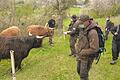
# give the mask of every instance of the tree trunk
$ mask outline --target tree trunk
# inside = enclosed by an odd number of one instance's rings
[[[61,36],[63,32],[63,18],[61,14],[59,14],[58,17],[58,34]]]
[[[11,5],[11,12],[12,18],[11,16],[11,21],[10,25],[16,25],[16,17],[15,4],[15,0],[12,0]]]

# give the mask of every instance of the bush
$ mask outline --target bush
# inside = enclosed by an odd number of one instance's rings
[[[100,1],[102,0],[96,0],[98,1],[95,0],[91,2],[90,6],[87,6],[92,8],[89,10],[89,14],[90,14],[95,17],[98,17],[96,16],[100,17],[104,17],[109,15],[110,16],[118,16],[116,15],[120,14],[120,1],[104,0]]]
[[[119,14],[120,14],[120,2],[119,4],[115,4],[111,7],[109,11],[108,11],[110,15],[115,16]]]

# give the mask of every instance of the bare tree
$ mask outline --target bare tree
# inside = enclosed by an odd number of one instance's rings
[[[76,1],[74,0],[54,0],[52,3],[53,10],[55,11],[58,16],[58,26],[59,34],[62,34],[63,32],[63,18],[65,15],[67,9],[68,9],[76,3]]]
[[[12,12],[11,16],[12,15],[11,19],[11,23],[9,24],[14,25],[16,24],[16,15],[15,4],[15,0],[12,0],[11,3],[11,14]]]
[[[0,10],[4,10],[8,8],[9,8],[9,4],[10,6],[9,1],[10,0],[0,0]]]
[[[120,5],[120,0],[90,0],[92,9],[97,12],[99,16],[108,15],[112,15],[117,13],[115,12],[120,10],[116,9],[116,8],[120,8],[120,6],[117,5]],[[117,11],[115,11],[115,10],[116,10]]]

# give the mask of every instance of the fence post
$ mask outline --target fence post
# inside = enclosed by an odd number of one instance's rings
[[[15,69],[15,64],[14,55],[14,51],[12,50],[10,50],[11,61],[12,71],[12,80],[16,80]]]

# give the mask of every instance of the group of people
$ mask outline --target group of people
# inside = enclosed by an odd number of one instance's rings
[[[73,56],[76,57],[77,61],[77,71],[80,76],[80,80],[88,80],[89,72],[93,62],[96,57],[95,55],[98,54],[99,48],[99,39],[98,32],[94,29],[92,28],[97,27],[99,27],[98,22],[95,22],[93,18],[92,18],[88,15],[80,15],[79,17],[75,15],[72,15],[71,17],[71,21],[69,25],[69,27],[66,33],[65,31],[64,34],[69,34],[70,36],[70,40],[69,38],[71,53],[70,52],[69,56]],[[114,64],[116,63],[119,56],[120,49],[119,45],[120,47],[120,25],[114,26],[114,23],[110,20],[110,16],[109,15],[106,19],[105,34],[105,40],[108,40],[108,35],[110,31],[113,35],[112,46],[112,62],[111,60],[110,64]],[[53,17],[47,22],[46,26],[48,26],[50,28],[54,28],[55,26],[55,16],[51,16]],[[52,46],[53,42],[52,38],[49,39],[49,40],[49,41]]]
[[[108,40],[109,31],[110,32],[111,32],[113,36],[112,41],[112,62],[111,60],[110,64],[116,64],[117,60],[119,56],[120,49],[119,45],[120,47],[120,32],[119,28],[120,30],[120,25],[113,26],[115,25],[114,24],[111,20],[109,15],[106,19],[106,23],[105,32],[105,39]]]
[[[77,58],[77,71],[80,76],[80,80],[88,80],[89,72],[90,69],[93,62],[95,58],[95,55],[98,53],[99,49],[99,39],[98,32],[94,29],[92,28],[97,27],[99,27],[98,23],[94,21],[95,20],[88,15],[81,15],[78,17],[75,15],[74,14],[71,18],[71,22],[70,24],[67,32],[64,32],[64,34],[69,34],[70,36],[70,47],[71,51],[70,56],[72,56],[72,55]],[[120,29],[119,31],[120,25],[116,26],[113,25],[115,24],[110,21],[110,17],[107,17],[106,22],[105,33],[105,37],[106,41],[108,39],[108,35],[110,31],[113,35],[112,46],[112,58],[113,58],[111,62],[109,63],[111,64],[115,64],[118,58],[120,50]]]

